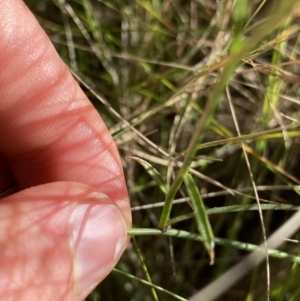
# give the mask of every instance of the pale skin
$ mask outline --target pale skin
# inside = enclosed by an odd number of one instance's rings
[[[120,159],[114,142],[102,120],[73,78],[66,66],[59,57],[48,38],[32,14],[21,0],[0,1],[0,195],[16,182],[18,188],[0,200],[0,300],[9,301],[42,301],[46,300],[77,301],[84,300],[94,287],[106,277],[118,261],[128,242],[126,229],[131,226],[130,206]]]

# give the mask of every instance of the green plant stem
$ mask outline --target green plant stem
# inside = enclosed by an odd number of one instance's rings
[[[195,241],[204,242],[203,238],[199,234],[187,232],[188,231],[173,229],[169,229],[165,231],[162,231],[158,229],[146,228],[132,228],[127,230],[127,234],[131,236],[145,236],[143,235],[151,236],[149,235],[156,236],[164,236],[177,237],[183,239],[187,239]],[[214,239],[215,244],[221,245],[225,245],[230,246],[234,248],[251,252],[258,250],[265,252],[264,248],[262,248],[256,245],[248,243],[238,241],[234,241],[216,237]],[[267,250],[269,256],[280,259],[286,259],[292,262],[300,263],[300,257],[277,250],[271,249]]]
[[[257,211],[258,209],[258,205],[256,204],[247,204],[245,205],[235,205],[219,207],[214,208],[206,209],[206,212],[208,215],[217,214],[246,211]],[[260,204],[261,210],[278,210],[286,210],[295,211],[300,210],[300,206],[287,205],[275,204]],[[190,212],[192,213],[188,213],[173,218],[168,221],[168,225],[172,225],[178,222],[180,222],[189,219],[194,218],[194,212]]]
[[[188,301],[188,300],[173,293],[167,290],[166,290],[159,286],[155,285],[152,283],[142,279],[135,276],[122,271],[118,269],[114,268],[113,271],[131,279],[133,279],[151,287],[157,290],[158,291],[160,291],[172,296],[173,297],[181,301]]]

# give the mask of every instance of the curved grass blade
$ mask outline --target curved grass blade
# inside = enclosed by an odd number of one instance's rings
[[[215,245],[214,240],[214,236],[204,204],[200,193],[198,188],[192,177],[189,173],[184,176],[184,180],[186,188],[192,204],[194,215],[197,225],[198,230],[203,239],[203,244],[209,255],[210,259],[210,264],[213,265],[215,256],[214,251],[214,247]]]
[[[168,188],[163,178],[159,172],[150,164],[146,161],[140,158],[133,156],[127,156],[126,159],[132,159],[136,161],[144,167],[144,168],[147,172],[152,178],[163,193],[166,195],[168,191]]]

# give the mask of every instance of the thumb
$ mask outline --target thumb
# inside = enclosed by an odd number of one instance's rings
[[[92,188],[82,184],[71,182],[56,182],[27,189],[10,196],[1,200],[0,207],[0,300],[41,300],[82,301],[99,282],[103,280],[116,264],[127,245],[126,225],[119,209],[108,197],[97,192]]]

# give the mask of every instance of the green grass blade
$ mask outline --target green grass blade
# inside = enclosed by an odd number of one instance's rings
[[[114,268],[113,271],[127,277],[131,279],[133,279],[141,283],[149,286],[157,290],[169,295],[178,300],[183,301],[188,301],[188,300],[169,291],[162,288],[162,287],[155,285],[154,284],[142,279],[130,274],[124,272],[118,269]]]
[[[157,235],[175,237],[183,239],[188,239],[190,240],[204,242],[204,239],[198,234],[189,232],[182,230],[173,229],[169,229],[163,232],[159,229],[147,228],[134,228],[130,229],[127,229],[127,234],[131,236],[139,236],[148,235],[159,236]],[[258,250],[258,249],[265,253],[264,249],[256,245],[249,243],[215,237],[214,240],[215,244],[224,246],[225,245],[238,249],[246,251],[251,252]],[[276,249],[268,249],[267,251],[269,256],[275,258],[281,259],[285,259],[300,264],[300,256],[296,256]]]
[[[257,204],[247,204],[245,205],[234,205],[228,206],[218,207],[207,209],[206,210],[207,215],[218,214],[236,212],[255,211],[259,210]],[[261,210],[267,211],[265,210],[274,210],[272,211],[284,210],[295,211],[300,210],[300,206],[296,206],[283,204],[260,204]],[[186,214],[175,217],[169,220],[168,225],[172,225],[174,224],[185,220],[194,218],[194,213],[186,213]]]
[[[146,265],[142,254],[135,237],[133,237],[132,240],[133,244],[135,248],[140,261],[142,265],[143,270],[147,280],[150,283],[152,283],[151,277],[149,273]],[[150,286],[151,291],[153,298],[155,301],[159,301],[159,300],[154,287],[152,286]]]
[[[235,144],[243,142],[258,140],[260,140],[282,139],[285,136],[282,132],[282,128],[276,128],[278,129],[274,129],[262,132],[255,133],[251,134],[243,135],[236,137],[227,138],[204,143],[198,146],[198,150],[221,145],[230,144]],[[299,137],[300,133],[299,129],[297,130],[286,131],[285,135],[290,138],[297,137]]]
[[[160,189],[164,194],[167,194],[168,190],[168,188],[163,178],[159,172],[150,164],[146,161],[140,158],[133,156],[127,156],[126,159],[131,159],[136,161],[144,167],[144,168],[147,172],[152,178]]]
[[[209,255],[210,259],[211,266],[214,262],[214,256],[215,258],[214,249],[215,244],[214,241],[214,236],[213,232],[201,195],[198,188],[191,175],[189,174],[184,176],[184,180],[187,191],[191,201],[198,230],[203,239],[203,244]]]

